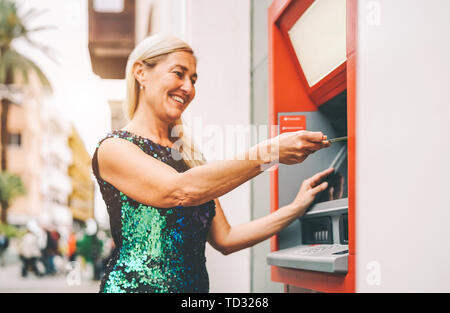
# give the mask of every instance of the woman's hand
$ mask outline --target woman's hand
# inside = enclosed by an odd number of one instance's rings
[[[298,131],[296,132],[287,132],[279,135],[271,140],[271,154],[273,158],[277,158],[278,162],[289,165],[303,162],[308,156],[316,151],[330,146],[326,136],[321,132]]]
[[[302,216],[305,212],[307,208],[311,205],[315,198],[318,193],[325,190],[328,186],[328,182],[324,181],[328,176],[334,172],[334,168],[330,168],[316,174],[308,179],[304,180],[294,201],[288,206],[290,209],[294,210],[297,216],[298,217]]]

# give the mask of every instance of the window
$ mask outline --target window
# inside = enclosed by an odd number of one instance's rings
[[[22,137],[20,133],[10,133],[8,137],[9,137],[8,144],[10,146],[17,147],[21,147],[22,141]]]
[[[109,13],[121,13],[124,9],[124,0],[94,0],[93,7],[94,5],[94,9],[96,12]]]

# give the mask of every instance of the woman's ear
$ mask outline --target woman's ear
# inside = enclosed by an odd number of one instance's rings
[[[145,65],[141,62],[136,62],[133,69],[134,76],[137,81],[138,81],[139,85],[143,86],[145,83],[146,76]]]

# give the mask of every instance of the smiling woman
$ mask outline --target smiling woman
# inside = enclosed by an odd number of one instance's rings
[[[241,250],[269,238],[303,214],[317,193],[325,189],[328,184],[321,181],[331,173],[332,169],[321,172],[303,183],[298,195],[292,203],[265,217],[237,227],[230,227],[217,198],[229,192],[262,172],[263,165],[276,161],[287,164],[300,163],[310,154],[329,145],[322,132],[306,132],[286,133],[253,147],[242,157],[207,164],[183,131],[181,119],[182,113],[195,97],[195,85],[197,78],[195,57],[191,48],[181,40],[168,36],[152,36],[140,43],[131,54],[128,60],[126,76],[127,84],[127,111],[130,122],[121,130],[113,131],[100,141],[94,154],[92,165],[110,216],[111,229],[116,248],[108,264],[101,286],[101,292],[209,292],[209,280],[205,262],[205,245],[207,241],[216,249],[225,254]]]
[[[196,62],[192,49],[182,41],[174,37],[152,36],[140,43],[129,57],[126,73],[127,83],[127,112],[130,122],[123,130],[114,132],[105,138],[117,137],[104,143],[94,155],[93,167],[109,212],[112,232],[117,248],[109,264],[101,286],[101,292],[126,292],[130,291],[151,292],[204,292],[208,290],[209,283],[204,260],[204,249],[209,227],[214,213],[214,202],[210,201],[189,210],[184,209],[161,189],[167,189],[170,185],[163,182],[150,186],[142,181],[136,185],[127,180],[134,176],[133,169],[120,169],[115,165],[124,161],[120,156],[109,153],[110,149],[132,153],[126,159],[132,163],[144,161],[157,162],[171,170],[170,176],[204,163],[202,159],[194,160],[195,150],[182,132],[184,149],[172,150],[173,142],[180,137],[170,137],[171,131],[175,126],[182,127],[181,115],[195,96],[195,83],[197,79]],[[173,151],[181,152],[182,156],[176,160],[172,157]],[[177,207],[167,210],[159,207]],[[147,164],[141,163],[144,167],[156,165]]]

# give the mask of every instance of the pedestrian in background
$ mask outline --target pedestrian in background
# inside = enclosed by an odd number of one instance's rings
[[[44,265],[45,269],[45,274],[48,275],[54,275],[56,272],[54,262],[55,251],[57,252],[58,248],[58,244],[54,236],[50,230],[46,228],[44,228],[44,230],[46,234],[46,244],[43,250],[42,251],[42,261]]]
[[[30,269],[38,276],[42,276],[38,269],[37,264],[38,259],[42,256],[39,248],[37,236],[28,229],[27,232],[22,238],[19,244],[19,255],[22,262],[22,266],[21,277],[27,277],[28,272]]]
[[[64,260],[61,246],[60,242],[61,238],[61,234],[55,229],[51,230],[51,235],[54,242],[54,247],[52,252],[53,260],[54,274],[57,274],[62,272],[64,268]]]
[[[69,262],[71,262],[75,261],[77,255],[77,251],[76,247],[77,241],[76,234],[73,230],[69,236],[67,244],[67,257]]]
[[[77,242],[77,250],[79,255],[84,259],[86,263],[92,265],[93,273],[92,280],[99,280],[102,270],[102,260],[101,256],[102,256],[103,243],[97,236],[97,232],[96,229],[94,233],[87,231],[84,235],[82,239]]]
[[[4,255],[9,245],[9,240],[3,230],[0,230],[0,266],[5,266],[6,263],[5,262]]]

